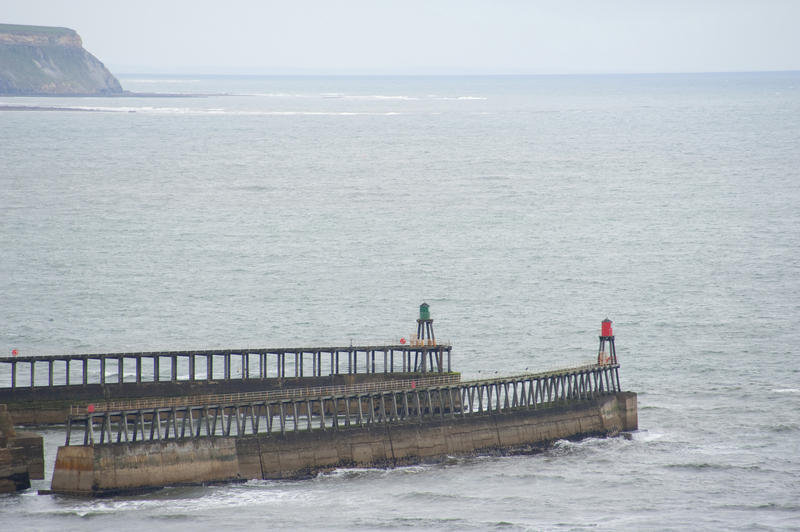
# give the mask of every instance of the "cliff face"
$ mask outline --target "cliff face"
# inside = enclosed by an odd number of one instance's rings
[[[15,95],[103,95],[121,93],[122,88],[119,82],[98,59],[83,48],[81,39],[75,31],[65,28],[0,24],[0,94]]]

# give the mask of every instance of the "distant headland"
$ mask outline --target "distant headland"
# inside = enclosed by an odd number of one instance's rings
[[[94,56],[83,48],[81,37],[71,28],[0,24],[0,95],[39,96],[77,96],[120,95],[125,94],[117,78]]]

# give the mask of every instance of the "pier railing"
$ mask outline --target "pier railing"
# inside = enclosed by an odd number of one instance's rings
[[[335,395],[326,395],[210,405],[95,412],[69,417],[65,444],[69,446],[76,437],[81,445],[88,445],[188,439],[219,436],[276,435],[291,432],[322,430],[340,430],[350,427],[450,419],[472,416],[504,413],[522,409],[536,409],[560,402],[590,399],[620,391],[618,364],[584,366],[551,372],[468,382],[439,386],[431,386]]]
[[[333,347],[253,348],[214,350],[27,356],[0,358],[0,389],[5,389],[65,386],[84,386],[88,384],[120,384],[124,383],[229,380],[247,380],[277,378],[318,377],[345,374],[412,372],[429,373],[451,373],[451,345],[376,345]]]

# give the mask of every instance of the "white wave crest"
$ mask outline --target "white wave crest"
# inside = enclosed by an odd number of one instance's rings
[[[202,80],[196,79],[132,79],[123,77],[122,79],[127,82],[136,83],[148,83],[152,84],[163,83],[173,84],[182,83],[197,83]]]
[[[219,115],[242,116],[394,116],[404,114],[396,111],[378,112],[336,111],[297,111],[293,110],[279,111],[239,110],[228,110],[224,108],[159,107],[151,106],[61,106],[57,105],[49,106],[29,106],[21,104],[0,104],[9,107],[18,107],[24,109],[29,108],[43,110],[68,111],[103,112],[114,113],[132,113],[162,115]]]

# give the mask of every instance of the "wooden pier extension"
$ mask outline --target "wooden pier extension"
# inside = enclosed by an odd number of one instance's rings
[[[439,386],[259,402],[91,413],[70,418],[65,445],[59,449],[52,484],[53,492],[96,495],[159,487],[164,485],[255,478],[281,478],[305,476],[326,469],[346,466],[391,466],[441,458],[446,455],[497,452],[545,445],[554,439],[609,434],[637,428],[636,395],[619,391],[618,365],[593,365],[553,372]]]

